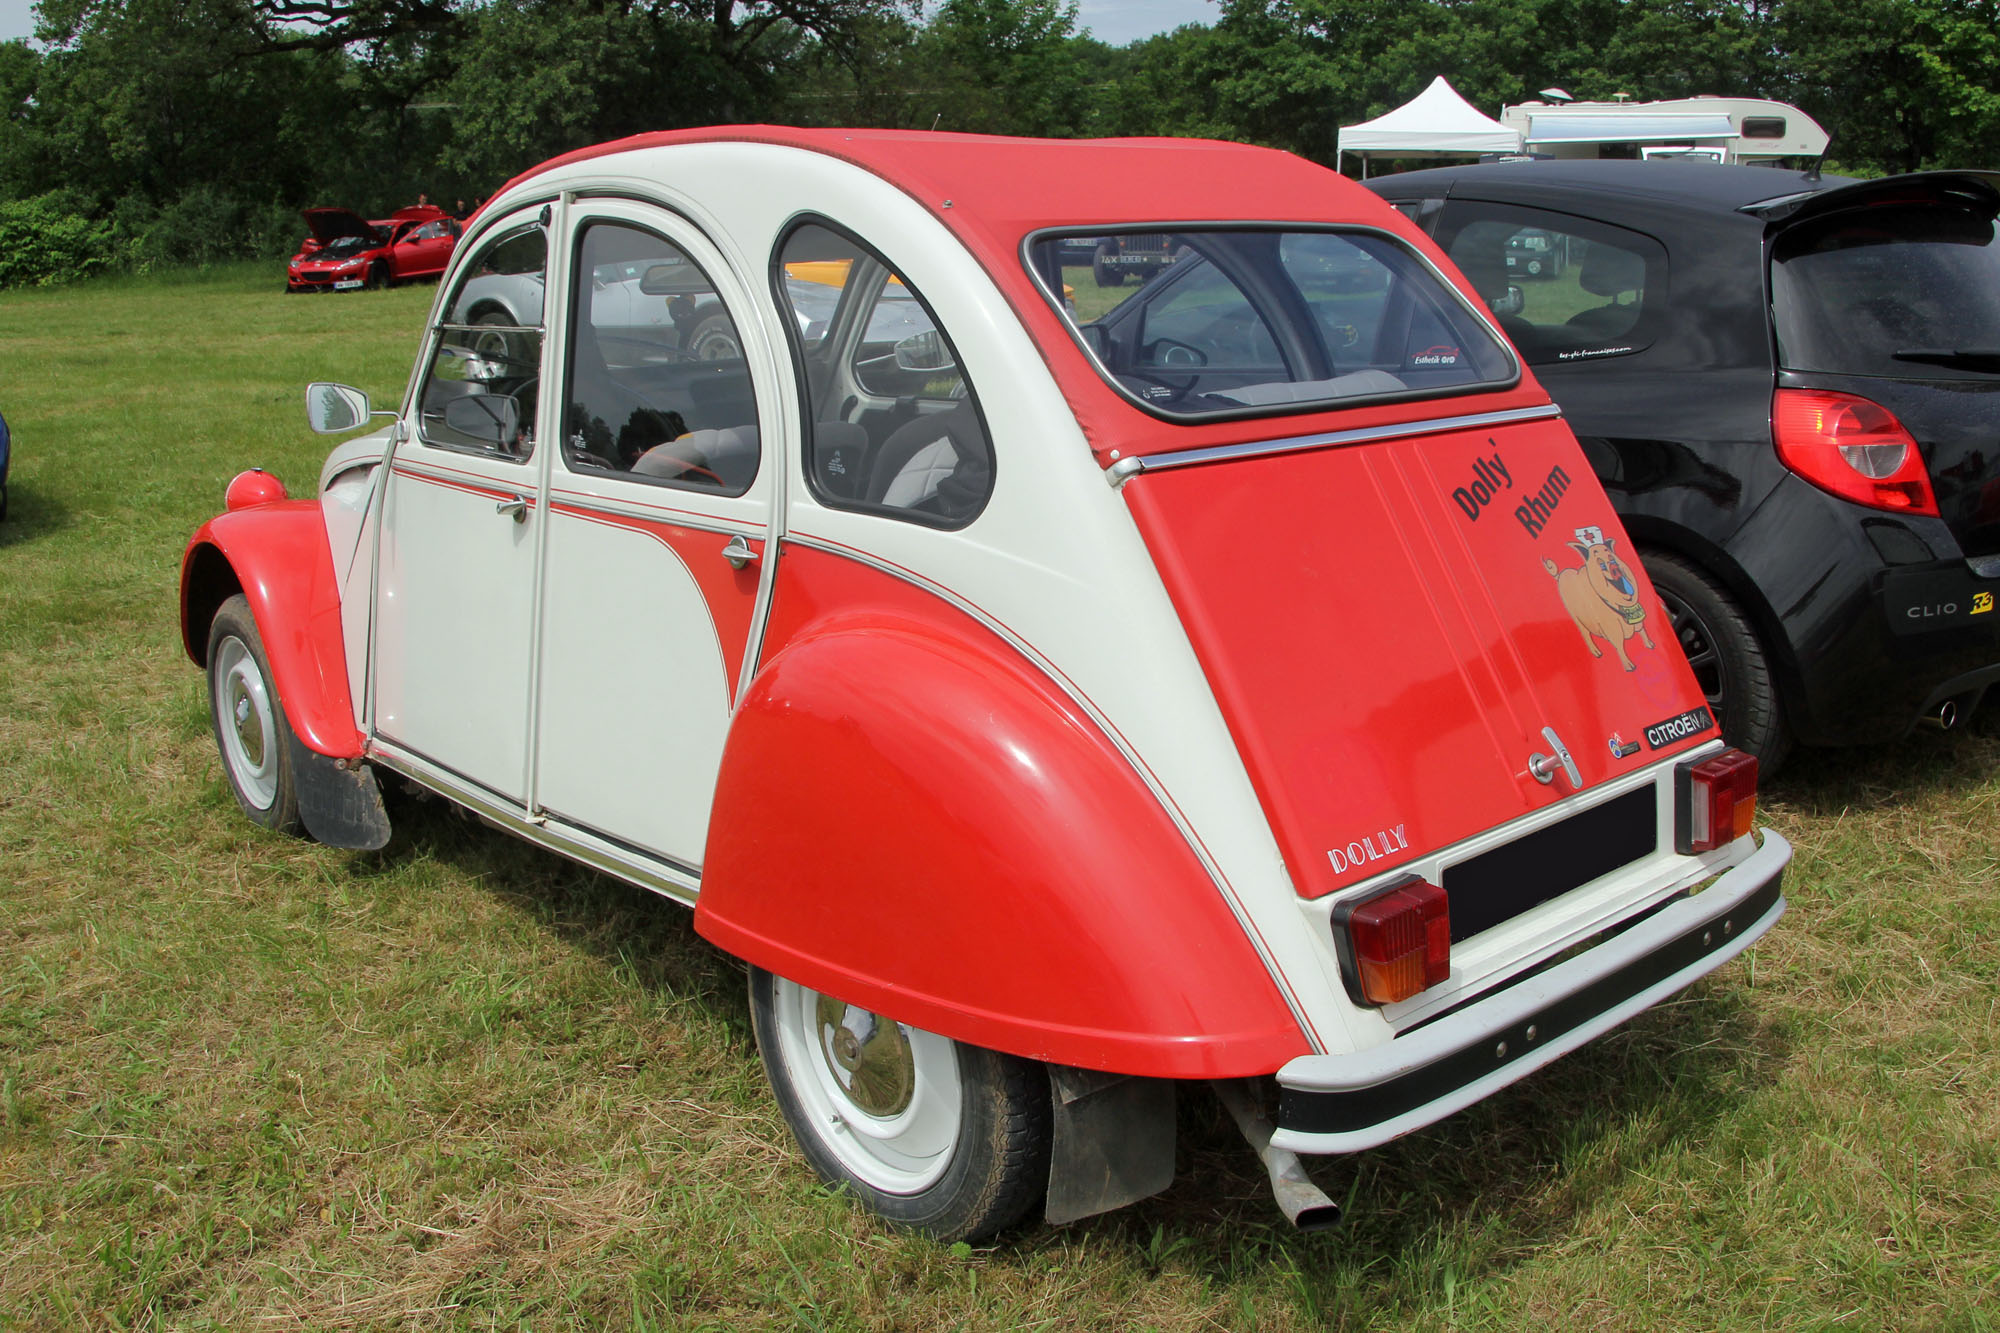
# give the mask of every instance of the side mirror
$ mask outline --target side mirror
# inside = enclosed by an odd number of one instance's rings
[[[1079,325],[1076,331],[1088,350],[1100,361],[1107,361],[1110,348],[1110,338],[1103,326],[1093,323]]]
[[[306,408],[310,429],[321,434],[344,433],[364,425],[371,416],[370,400],[364,392],[346,385],[328,382],[312,382],[306,388]]]
[[[482,444],[502,449],[511,449],[518,435],[520,426],[520,406],[512,395],[492,394],[477,394],[450,400],[445,404],[444,423],[452,432]]]
[[[920,333],[914,334],[897,342],[894,347],[895,364],[899,370],[929,372],[950,370],[955,366],[950,349],[946,345],[939,331],[933,329]]]
[[[1504,293],[1488,301],[1489,308],[1495,315],[1512,316],[1521,314],[1525,304],[1524,294],[1520,285],[1508,284]]]

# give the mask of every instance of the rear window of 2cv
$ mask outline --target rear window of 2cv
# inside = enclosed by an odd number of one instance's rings
[[[1145,264],[1093,264],[1074,238],[1060,232],[1039,234],[1027,243],[1029,265],[1105,378],[1146,410],[1172,420],[1308,411],[1349,400],[1422,397],[1505,387],[1519,378],[1515,358],[1458,293],[1412,250],[1385,234],[1357,231],[1205,227],[1171,231],[1091,231],[1097,254],[1146,254]]]

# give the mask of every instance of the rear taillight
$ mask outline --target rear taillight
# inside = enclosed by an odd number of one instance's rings
[[[1444,889],[1413,876],[1366,897],[1336,904],[1332,916],[1333,934],[1347,988],[1356,1002],[1375,1006],[1404,1000],[1449,978],[1451,944],[1448,899]]]
[[[1773,437],[1780,458],[1788,468],[1827,492],[1866,506],[1895,512],[1934,515],[1939,514],[1924,461],[1914,439],[1889,410],[1866,398],[1832,391],[1778,388],[1773,401]]]
[[[1683,765],[1677,769],[1677,850],[1683,853],[1705,852],[1724,846],[1751,831],[1756,809],[1757,758],[1741,750],[1729,749],[1708,759]]]

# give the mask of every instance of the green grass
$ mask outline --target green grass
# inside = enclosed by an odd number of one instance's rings
[[[815,1185],[763,1090],[737,965],[698,940],[684,911],[424,804],[398,810],[399,838],[382,854],[346,854],[253,831],[222,787],[196,672],[178,649],[175,596],[179,551],[237,470],[259,464],[309,492],[327,443],[304,431],[300,386],[314,376],[345,379],[388,401],[399,396],[431,289],[287,298],[269,271],[0,295],[0,401],[16,434],[13,509],[0,543],[0,1329],[1368,1329],[1991,1329],[2000,1325],[2000,850],[2000,726],[1989,712],[1961,735],[1926,734],[1873,752],[1800,757],[1765,800],[1765,815],[1797,843],[1789,915],[1752,957],[1488,1103],[1387,1148],[1314,1168],[1350,1219],[1329,1236],[1290,1234],[1235,1132],[1204,1096],[1184,1099],[1179,1181],[1160,1199],[1068,1229],[1031,1228],[1003,1245],[964,1254],[890,1229]]]

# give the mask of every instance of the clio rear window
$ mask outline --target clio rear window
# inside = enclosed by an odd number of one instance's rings
[[[1503,387],[1514,383],[1519,373],[1511,353],[1453,289],[1410,249],[1387,235],[1360,231],[1204,228],[1180,231],[1104,231],[1036,236],[1027,247],[1031,267],[1107,380],[1156,415],[1187,420],[1318,410],[1352,400],[1424,397]]]

